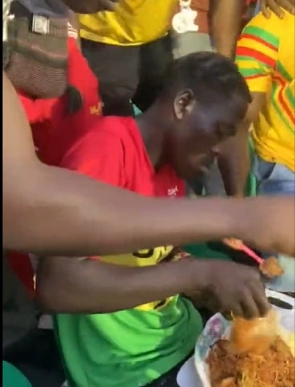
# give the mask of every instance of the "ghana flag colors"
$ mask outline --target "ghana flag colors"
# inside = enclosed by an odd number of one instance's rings
[[[267,93],[267,101],[254,125],[253,138],[257,153],[266,161],[284,164],[293,171],[295,171],[295,79],[295,16],[286,13],[284,19],[279,19],[273,14],[268,20],[260,13],[246,26],[238,42],[236,54],[236,60],[240,71],[246,80],[251,92]]]

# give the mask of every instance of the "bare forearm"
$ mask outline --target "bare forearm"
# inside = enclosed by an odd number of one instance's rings
[[[218,163],[219,167],[227,194],[231,196],[236,196],[240,197],[243,196],[246,183],[250,168],[250,157],[248,137],[249,137],[249,130],[251,123],[257,119],[262,108],[265,102],[266,97],[265,93],[251,93],[252,97],[252,102],[249,107],[245,118],[241,128],[240,127],[235,137],[227,140],[222,147],[218,159]]]
[[[246,183],[250,168],[250,157],[249,150],[247,129],[248,125],[243,129],[243,132],[238,134],[237,138],[229,139],[226,145],[224,143],[224,147],[218,157],[218,164],[224,184],[225,190],[227,195],[231,196],[242,197],[244,194]]]
[[[210,0],[210,8],[209,17],[210,31],[213,38],[216,49],[219,53],[232,58],[234,57],[236,44],[237,40],[240,30],[242,15],[244,4],[244,0]]]
[[[197,262],[189,259],[176,262],[163,263],[159,265],[143,268],[133,268],[107,264],[97,261],[79,260],[61,257],[49,257],[42,260],[38,273],[37,290],[38,298],[42,306],[48,311],[56,313],[107,313],[130,308],[149,302],[163,299],[184,292],[188,293],[198,286],[198,281],[201,289],[204,285],[202,277],[206,269],[206,261]]]
[[[236,205],[224,199],[201,199],[197,201],[186,199],[178,199],[174,200],[146,198],[121,189],[101,184],[86,177],[69,171],[42,165],[41,169],[30,177],[25,172],[13,179],[15,186],[11,186],[11,180],[4,185],[4,243],[6,248],[26,251],[43,255],[72,255],[76,256],[95,255],[128,252],[143,248],[169,244],[180,245],[190,242],[224,238],[236,230],[233,224]]]

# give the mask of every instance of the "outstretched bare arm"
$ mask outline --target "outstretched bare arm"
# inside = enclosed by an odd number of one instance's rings
[[[182,199],[173,200],[165,199],[145,198],[127,191],[103,184],[71,171],[47,166],[41,163],[36,156],[29,126],[14,89],[8,79],[3,75],[3,110],[4,114],[3,127],[3,248],[26,251],[42,255],[61,255],[74,256],[97,255],[128,252],[161,245],[181,245],[188,242],[214,240],[229,237],[237,237],[269,251],[275,250],[294,256],[294,218],[295,208],[293,199],[265,199],[260,198],[248,200],[224,199],[200,199],[196,200]]]

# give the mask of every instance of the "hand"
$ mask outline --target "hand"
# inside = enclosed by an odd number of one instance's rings
[[[279,253],[295,257],[295,202],[294,197],[262,197],[246,199],[238,204],[242,210],[236,218],[236,222],[235,226],[236,230],[235,236],[242,239],[246,245],[252,246],[261,251],[269,253]]]
[[[275,13],[279,18],[283,18],[284,17],[284,13],[281,8],[282,8],[290,13],[295,14],[295,1],[293,0],[262,0],[261,5],[261,9],[265,17],[269,18],[271,14],[271,11]]]
[[[199,300],[202,292],[202,305],[214,312],[231,313],[235,316],[240,316],[249,319],[264,316],[268,311],[270,307],[265,295],[264,287],[258,270],[253,268],[232,262],[212,261],[197,261],[199,273],[202,270],[202,279],[198,286],[198,290],[188,295],[191,299],[196,300],[195,294]]]

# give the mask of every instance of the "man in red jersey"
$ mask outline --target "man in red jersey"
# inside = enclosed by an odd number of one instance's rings
[[[232,61],[218,54],[210,53],[192,54],[177,61],[169,75],[162,93],[150,109],[135,119],[131,117],[107,117],[100,120],[98,129],[95,125],[78,139],[64,156],[60,166],[74,170],[98,180],[146,196],[178,198],[184,195],[184,180],[191,177],[206,164],[208,159],[217,154],[219,144],[236,133],[237,124],[242,121],[251,99],[247,86]],[[63,269],[69,260],[65,257],[42,259],[38,281],[38,295],[45,308],[59,314],[57,318],[59,341],[66,366],[70,385],[84,387],[86,382],[92,386],[115,386],[119,379],[121,387],[152,386],[175,386],[176,370],[190,354],[202,327],[200,316],[188,298],[176,296],[182,293],[190,295],[190,285],[180,286],[167,293],[163,282],[156,285],[156,277],[152,293],[144,291],[139,282],[136,302],[130,302],[123,292],[117,300],[111,303],[98,296],[98,285],[95,272],[99,270],[97,262],[83,258],[71,259],[71,268]],[[196,261],[198,276],[194,287],[202,298],[209,297],[215,311],[232,311],[247,318],[262,315],[268,310],[263,287],[255,270],[229,262],[208,262]],[[168,245],[138,251],[132,253],[99,257],[100,264],[110,264],[114,267],[126,266],[135,269],[163,264],[163,271],[169,261],[181,258],[172,246]],[[161,294],[153,293],[158,285]],[[206,292],[214,283],[214,291]],[[146,218],[142,213],[142,225]],[[169,277],[171,284],[176,280]],[[122,227],[128,226],[128,220]]]

